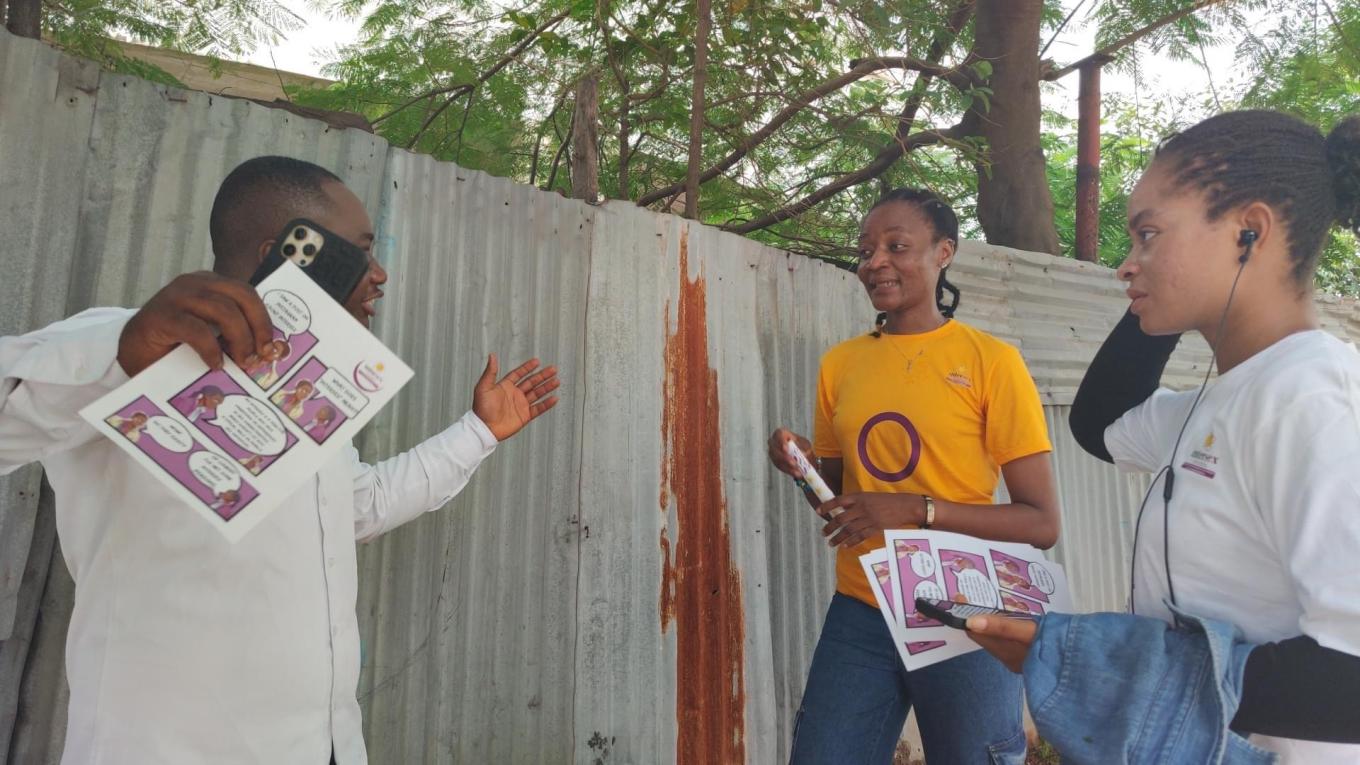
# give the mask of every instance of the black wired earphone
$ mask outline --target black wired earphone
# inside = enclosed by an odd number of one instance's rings
[[[1130,590],[1129,607],[1131,613],[1136,613],[1134,594],[1136,583],[1135,578],[1138,544],[1144,510],[1158,479],[1165,475],[1162,493],[1164,508],[1163,533],[1163,554],[1168,593],[1172,605],[1178,605],[1171,574],[1169,550],[1169,503],[1173,495],[1175,478],[1174,462],[1181,442],[1195,411],[1203,396],[1216,363],[1216,356],[1211,361],[1190,409],[1181,426],[1170,454],[1170,461],[1153,479],[1143,499],[1136,517],[1132,556],[1130,566]],[[1239,269],[1235,277],[1214,337],[1221,343],[1223,332],[1239,281],[1259,233],[1250,229],[1242,229],[1237,244],[1245,249],[1239,260]]]

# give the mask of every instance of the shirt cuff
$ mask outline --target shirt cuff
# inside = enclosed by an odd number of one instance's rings
[[[491,453],[499,443],[495,436],[481,418],[470,410],[459,420],[473,433],[477,436],[484,450],[483,458]]]

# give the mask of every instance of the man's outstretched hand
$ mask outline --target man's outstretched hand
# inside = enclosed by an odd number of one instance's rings
[[[540,364],[537,358],[525,362],[511,371],[503,378],[496,380],[500,366],[494,353],[489,356],[488,363],[474,389],[473,411],[487,426],[498,441],[504,441],[518,432],[530,422],[554,407],[560,399],[549,394],[560,386],[556,366],[550,366],[535,373]]]

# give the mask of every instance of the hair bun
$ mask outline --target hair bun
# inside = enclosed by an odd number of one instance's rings
[[[1326,138],[1326,152],[1332,175],[1337,207],[1336,221],[1346,229],[1360,234],[1360,115],[1353,115],[1340,121]]]

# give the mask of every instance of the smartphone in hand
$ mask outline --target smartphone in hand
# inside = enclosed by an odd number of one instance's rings
[[[307,219],[299,218],[290,222],[277,238],[265,258],[248,282],[253,285],[257,285],[281,266],[284,261],[289,261],[300,268],[339,303],[344,304],[369,268],[369,255],[355,244]]]
[[[1010,618],[1035,618],[1034,614],[1006,610],[936,599],[916,598],[915,603],[918,612],[947,626],[966,631],[966,620],[973,616],[1000,616]]]

